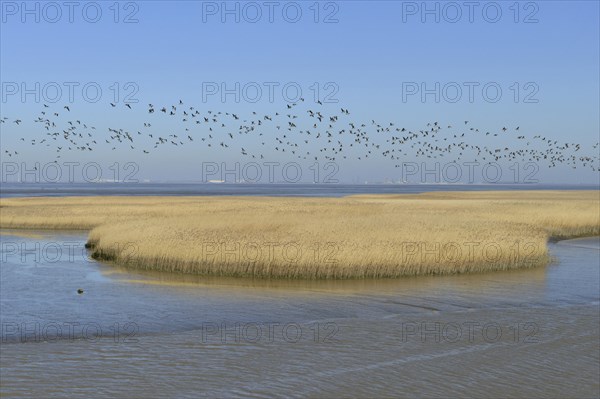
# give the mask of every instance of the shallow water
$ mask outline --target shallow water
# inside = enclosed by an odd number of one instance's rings
[[[549,245],[556,262],[542,269],[456,276],[356,281],[276,281],[212,278],[131,271],[89,260],[83,245],[86,237],[81,233],[28,233],[25,237],[3,232],[0,274],[1,370],[0,395],[8,397],[87,397],[104,396],[153,397],[274,397],[476,396],[481,397],[598,397],[600,393],[600,243],[599,238],[571,240]]]

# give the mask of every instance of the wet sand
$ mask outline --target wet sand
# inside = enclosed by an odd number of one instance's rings
[[[420,277],[390,280],[332,281],[265,281],[132,272],[86,259],[83,234],[42,233],[45,238],[2,235],[3,249],[0,280],[2,336],[2,396],[85,397],[112,395],[135,397],[216,397],[331,396],[356,397],[392,396],[591,397],[599,396],[600,350],[597,344],[600,337],[600,244],[597,238],[570,240],[549,245],[555,262],[543,269],[441,277]],[[37,259],[7,254],[7,242],[48,249]],[[64,253],[67,246],[75,248],[71,259]],[[84,295],[76,295],[77,287],[85,288]],[[56,333],[58,324],[63,329],[61,338]]]

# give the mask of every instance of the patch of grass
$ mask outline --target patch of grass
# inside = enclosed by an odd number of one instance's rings
[[[0,199],[2,210],[0,228],[57,229],[90,229],[88,244],[92,247],[94,257],[141,269],[213,275],[303,279],[393,277],[412,275],[465,273],[536,267],[548,264],[547,241],[553,238],[567,238],[600,234],[600,191],[487,191],[483,192],[441,192],[413,195],[365,195],[335,198],[213,197],[88,197]]]

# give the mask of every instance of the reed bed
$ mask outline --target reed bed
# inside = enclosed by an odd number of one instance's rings
[[[432,274],[449,274],[537,267],[549,264],[548,239],[600,235],[600,191],[502,191],[496,192],[449,192],[412,195],[365,195],[336,198],[212,197],[88,197],[0,199],[0,228],[90,230],[88,241],[93,257],[140,269],[224,276],[246,276],[270,278],[336,279],[386,277]]]

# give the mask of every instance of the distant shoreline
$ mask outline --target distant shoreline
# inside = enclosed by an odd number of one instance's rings
[[[335,197],[339,198],[352,195],[367,194],[415,194],[431,192],[522,191],[574,191],[600,191],[600,185],[538,184],[381,184],[246,184],[214,183],[106,183],[5,183],[0,189],[0,198],[95,196],[262,196],[285,197]]]

